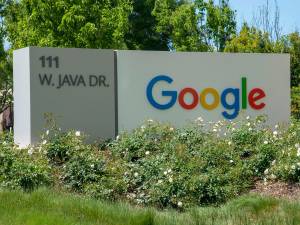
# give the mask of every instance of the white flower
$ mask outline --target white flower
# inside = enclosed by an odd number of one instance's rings
[[[230,163],[233,163],[235,161],[231,160],[230,159]]]
[[[116,140],[119,140],[120,136],[118,136],[120,135],[116,136]]]
[[[204,121],[202,117],[198,117],[196,120],[196,121],[203,122]]]
[[[264,141],[264,144],[268,144],[268,141]]]
[[[278,133],[279,132],[275,131],[273,133],[274,136],[278,135]]]
[[[31,148],[28,150],[28,154],[31,155],[32,155],[34,151],[33,148]]]
[[[275,159],[273,162],[272,160],[272,165],[275,165],[276,161]]]
[[[279,125],[275,125],[275,129],[278,129],[279,127]]]
[[[94,164],[91,164],[91,168],[94,168]]]
[[[229,146],[233,144],[232,143],[230,140],[228,143]]]
[[[167,175],[168,172],[166,171],[164,171],[164,175]]]
[[[49,130],[47,130],[46,133],[46,135],[49,135]]]
[[[297,166],[300,167],[300,162],[299,163],[298,161]]]
[[[6,145],[7,144],[5,140],[3,143],[3,145]]]
[[[252,124],[249,122],[248,121],[247,126],[250,126]]]
[[[150,154],[150,151],[146,151],[145,154],[148,155]]]
[[[160,184],[164,181],[160,180],[157,180],[159,181],[156,183]]]
[[[78,138],[81,134],[80,131],[76,131],[75,134]]]
[[[247,116],[246,119],[249,120],[250,118],[250,116]]]
[[[232,127],[232,131],[235,131],[237,129],[233,128]]]
[[[169,130],[171,131],[174,131],[174,128],[172,127],[171,126]]]
[[[177,203],[178,207],[182,207],[183,205],[184,204],[180,201]]]
[[[272,174],[271,174],[270,178],[274,180],[275,178],[276,180],[276,175]]]
[[[48,142],[45,140],[41,143],[44,145]]]
[[[139,174],[136,172],[134,173],[134,177],[138,177]]]
[[[171,178],[169,178],[169,182],[172,183],[173,181],[173,179]]]
[[[298,143],[296,144],[295,145],[296,148],[300,148],[300,144]]]
[[[151,123],[154,121],[151,119],[149,119],[148,122]]]
[[[300,157],[300,148],[298,148],[297,151],[297,156]]]
[[[291,169],[295,170],[296,168],[294,164],[293,166],[292,164]]]
[[[217,132],[217,129],[213,129],[213,132]]]
[[[267,178],[262,179],[264,180],[264,185],[267,185]]]
[[[269,173],[269,169],[266,169],[264,172],[265,176],[266,175]]]
[[[173,171],[170,169],[169,168],[167,172],[170,173]]]
[[[247,130],[251,131],[254,129],[250,128]]]

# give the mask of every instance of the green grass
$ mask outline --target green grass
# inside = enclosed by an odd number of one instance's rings
[[[138,208],[126,204],[116,203],[107,203],[69,194],[64,194],[42,189],[29,194],[21,192],[0,191],[0,225],[55,225],[68,224],[73,225],[77,224],[86,225],[96,224],[115,225],[141,225],[160,224],[167,225],[171,224],[198,225],[204,224],[229,225],[241,225],[254,224],[269,225],[300,224],[300,202],[294,202],[250,195],[234,200],[219,208],[210,207],[204,208],[196,208],[180,213],[173,210],[165,211],[159,211],[155,209],[147,208]]]

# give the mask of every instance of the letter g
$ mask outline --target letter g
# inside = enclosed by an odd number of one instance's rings
[[[153,88],[156,84],[157,83],[161,81],[164,81],[170,84],[173,82],[173,79],[168,76],[164,75],[158,75],[149,82],[146,92],[147,98],[151,105],[156,108],[162,110],[166,110],[170,108],[176,103],[177,97],[177,92],[175,91],[162,91],[162,96],[164,96],[171,97],[169,102],[165,104],[160,104],[156,101],[154,100],[153,95]]]

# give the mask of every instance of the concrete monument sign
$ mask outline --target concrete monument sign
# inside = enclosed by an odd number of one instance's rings
[[[116,131],[115,124],[116,111],[115,106],[115,83],[114,54],[113,50],[72,49],[52,48],[43,48],[29,47],[14,51],[14,101],[15,121],[14,134],[16,143],[24,146],[37,142],[45,124],[44,113],[51,113],[58,119],[58,123],[62,129],[73,129],[82,131],[89,135],[89,140],[94,140],[98,138],[109,138],[114,137]]]
[[[213,53],[186,53],[147,51],[124,51],[81,49],[45,48],[28,47],[14,52],[14,80],[15,142],[23,146],[36,143],[45,125],[45,113],[52,113],[58,120],[58,124],[64,129],[73,129],[82,131],[89,135],[89,140],[93,141],[99,138],[112,138],[120,131],[134,129],[147,119],[151,119],[170,123],[176,126],[181,126],[201,116],[205,121],[238,120],[241,115],[249,115],[254,117],[260,115],[267,115],[270,125],[289,121],[290,113],[290,59],[288,54],[235,54]]]
[[[290,66],[289,55],[285,54],[235,54],[213,53],[183,53],[148,51],[117,51],[118,63],[118,118],[119,130],[129,130],[136,127],[149,118],[160,121],[169,122],[177,126],[181,126],[201,116],[205,121],[234,120],[239,118],[241,114],[253,116],[267,115],[270,125],[281,122],[288,122],[290,115]]]

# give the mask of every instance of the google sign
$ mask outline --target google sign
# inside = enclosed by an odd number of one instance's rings
[[[174,90],[162,90],[161,94],[170,98],[168,102],[164,104],[160,104],[159,102],[154,99],[152,91],[154,86],[159,82],[164,82],[172,84],[173,80],[170,76],[164,75],[158,75],[150,81],[147,87],[147,98],[150,104],[154,107],[160,110],[165,110],[169,109],[174,106],[177,100],[180,106],[184,109],[188,110],[192,110],[201,105],[204,109],[209,110],[214,110],[220,105],[220,101],[224,109],[229,110],[233,110],[233,112],[223,111],[222,114],[226,119],[234,119],[238,116],[241,107],[243,109],[247,109],[248,103],[255,110],[259,110],[263,109],[267,105],[263,102],[261,102],[266,96],[265,92],[260,88],[253,88],[248,94],[247,89],[247,78],[243,77],[241,81],[241,88],[227,88],[221,92],[221,96],[219,91],[214,88],[206,88],[200,92],[193,88],[189,87],[184,88],[178,92]],[[192,95],[192,102],[188,104],[185,100],[186,95]],[[227,99],[228,94],[234,96],[234,101],[230,104]],[[213,102],[209,103],[207,101],[207,96],[209,95],[213,96]],[[242,100],[241,102],[242,106],[240,104],[240,99]]]
[[[92,49],[48,48],[29,47],[14,51],[14,133],[15,143],[25,146],[39,142],[40,135],[46,124],[45,115],[53,115],[60,127],[64,130],[74,129],[79,130],[88,135],[88,140],[92,142],[100,139],[113,138],[120,132],[137,128],[145,121],[150,119],[172,124],[177,127],[183,126],[201,116],[207,124],[221,120],[240,120],[244,115],[254,117],[261,115],[267,115],[269,125],[289,122],[290,114],[290,56],[285,54],[235,54],[213,53],[180,52],[142,51],[121,51]]]
[[[269,125],[288,122],[290,117],[290,66],[289,55],[283,54],[239,54],[209,53],[169,52],[146,51],[117,51],[118,91],[118,127],[120,131],[134,129],[146,120],[151,119],[172,124],[177,127],[184,126],[199,117],[203,118],[206,123],[224,120],[237,120],[249,116],[253,118],[260,115],[267,115]]]

